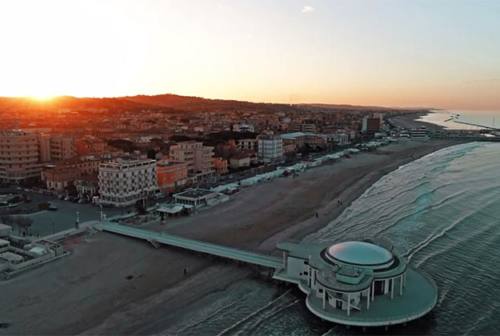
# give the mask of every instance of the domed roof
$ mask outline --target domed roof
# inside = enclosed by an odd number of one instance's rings
[[[349,264],[364,266],[380,266],[392,263],[393,259],[392,253],[386,249],[380,246],[371,243],[359,241],[349,241],[347,242],[338,243],[329,247],[326,252],[326,257],[332,261],[337,261]]]

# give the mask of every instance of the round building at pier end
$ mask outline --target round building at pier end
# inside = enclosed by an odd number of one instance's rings
[[[427,275],[409,266],[402,256],[397,253],[389,242],[383,240],[368,239],[361,241],[351,241],[328,244],[303,243],[298,244],[286,242],[278,244],[278,248],[283,251],[283,269],[276,271],[274,278],[295,283],[307,295],[306,305],[312,313],[324,320],[345,325],[367,327],[386,326],[406,323],[424,316],[434,308],[437,302],[438,290],[434,281]]]

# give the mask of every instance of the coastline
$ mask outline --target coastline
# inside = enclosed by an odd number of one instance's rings
[[[215,291],[222,290],[236,281],[250,277],[252,270],[206,256],[198,256],[186,251],[165,248],[155,249],[141,242],[104,233],[68,243],[73,252],[71,256],[4,283],[0,283],[0,289],[5,295],[5,305],[0,308],[0,316],[11,324],[8,329],[0,329],[0,334],[24,334],[28,333],[53,334],[157,333],[195,307],[197,301]],[[403,165],[438,150],[461,142],[444,140],[402,142],[309,170],[296,177],[281,178],[243,190],[226,203],[199,213],[195,216],[169,221],[164,225],[151,225],[143,228],[172,233],[216,243],[267,253],[274,252],[275,243],[282,240],[298,240],[328,224],[381,177]],[[188,266],[189,273],[186,278],[180,270]],[[58,317],[51,315],[52,311],[59,311]]]
[[[398,116],[391,118],[391,122],[395,125],[399,127],[408,129],[421,127],[424,126],[428,129],[435,131],[443,130],[446,128],[442,125],[436,124],[429,122],[420,120],[420,118],[436,112],[432,110],[428,110],[424,112],[417,112]]]

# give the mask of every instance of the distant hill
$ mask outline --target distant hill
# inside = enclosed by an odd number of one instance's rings
[[[44,111],[58,109],[81,110],[79,111],[104,109],[113,110],[138,110],[148,108],[150,105],[143,104],[125,99],[121,98],[80,98],[68,96],[62,96],[46,101],[39,101],[35,99],[19,97],[0,97],[0,111],[6,112],[11,111]]]
[[[249,110],[281,110],[284,108],[290,108],[290,105],[282,104],[258,103],[243,101],[232,100],[212,99],[188,96],[182,96],[171,94],[163,94],[159,95],[144,95],[120,97],[136,103],[172,108],[177,110],[192,111],[196,111],[217,110],[221,111],[236,110],[240,111]]]
[[[328,111],[342,110],[349,111],[364,111],[368,110],[375,111],[406,110],[401,109],[382,107],[347,105],[321,104],[299,104],[291,105],[287,104],[257,103],[245,101],[213,99],[189,96],[183,96],[172,94],[163,94],[159,95],[144,95],[102,98],[94,98],[61,96],[45,102],[28,98],[6,97],[0,97],[0,113],[36,111],[47,111],[65,109],[76,111],[90,111],[107,110],[111,112],[116,111],[140,111],[145,109],[158,110],[165,112],[193,112],[216,111],[224,112],[231,111],[279,112],[307,110]]]

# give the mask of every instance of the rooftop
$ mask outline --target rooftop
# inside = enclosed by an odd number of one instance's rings
[[[392,253],[386,249],[380,246],[371,243],[359,241],[350,241],[346,242],[338,243],[329,247],[326,253],[326,257],[332,261],[339,261],[344,263],[362,266],[371,266],[384,265],[390,263],[393,259]]]
[[[191,198],[197,198],[206,196],[214,193],[213,191],[206,189],[189,189],[185,191],[175,194],[174,196],[186,197]]]

